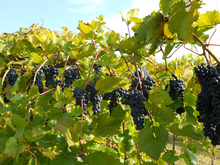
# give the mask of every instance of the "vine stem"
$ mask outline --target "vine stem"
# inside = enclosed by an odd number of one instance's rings
[[[70,55],[69,53],[65,62],[63,70],[65,71],[63,72],[65,72],[68,60],[69,60]],[[65,73],[63,73],[61,82],[60,86],[62,89],[62,86],[64,78]]]
[[[85,159],[84,149],[82,143],[81,138],[79,138],[79,140],[81,148],[82,153],[82,157],[84,164],[86,164]]]
[[[213,145],[212,154],[211,165],[214,165],[215,158],[215,154],[214,149],[215,149]]]
[[[130,38],[130,34],[129,25],[127,24],[128,34]]]
[[[127,153],[125,149],[124,150],[124,165],[126,163],[127,157]],[[123,130],[123,135],[125,132],[125,120],[122,124],[123,128],[122,126]]]
[[[170,56],[166,57],[167,58],[171,58],[183,45],[183,44],[177,48]]]
[[[84,89],[86,89],[87,84],[88,85],[91,73],[92,70],[96,59],[98,57],[98,53],[95,46],[94,40],[92,40],[93,45],[96,53],[96,55],[93,61],[91,66],[90,66],[88,78],[87,78]]]
[[[7,74],[10,70],[10,66],[6,71],[4,75],[3,74],[2,85],[3,85],[5,78]]]
[[[34,153],[29,150],[25,150],[25,151],[30,153],[35,159],[35,165],[37,165],[37,158]]]
[[[149,59],[150,59],[156,63],[162,70],[165,70],[157,61],[149,57]],[[149,62],[150,62],[150,61],[149,60]],[[153,64],[153,63],[152,62],[152,64]],[[156,67],[156,66],[155,65],[155,67]]]
[[[136,145],[136,149],[137,147],[139,161],[140,165],[141,165],[141,160],[142,162],[140,153],[137,143]]]
[[[148,58],[152,60],[152,61],[151,61],[147,59],[144,58],[138,54],[137,53],[138,56],[145,60],[149,62],[155,67],[158,67],[152,62],[153,60],[163,71],[164,69],[158,62],[153,59],[149,57]]]
[[[165,70],[168,70],[168,67],[167,58],[163,59],[165,60]],[[161,52],[162,50],[163,56],[165,53],[161,46],[160,47]]]
[[[141,81],[139,73],[138,68],[136,61],[136,53],[134,53],[134,63],[136,70],[136,74],[137,72],[138,79],[140,86],[140,90],[143,96],[143,94],[142,88],[141,84],[142,86]]]
[[[83,105],[83,99],[81,99],[81,108],[83,109],[84,108]],[[83,119],[83,112],[81,116],[81,122]]]
[[[43,66],[48,60],[48,57],[40,66],[35,73],[34,78],[32,85],[32,88],[34,86],[36,79],[38,73]]]
[[[206,47],[208,45],[213,46],[220,46],[219,44],[205,44]]]
[[[114,31],[109,28],[105,26],[102,26],[105,28],[109,30],[110,31]],[[124,37],[120,35],[121,38],[125,38]]]
[[[153,122],[153,119],[148,109],[147,111],[148,113],[151,121]],[[154,125],[153,123],[153,129],[156,137],[157,137],[157,133]]]
[[[209,40],[208,44],[210,44],[211,40],[212,39],[214,35],[217,30],[215,26],[215,29]]]
[[[205,47],[204,48],[209,54],[210,55],[211,55],[214,60],[220,65],[220,62],[216,56],[208,49],[200,38],[193,33],[193,37],[203,46],[201,47]]]
[[[121,55],[125,62],[128,68],[128,69],[132,74],[134,77],[134,74],[130,68],[128,64],[128,62],[122,54]]]

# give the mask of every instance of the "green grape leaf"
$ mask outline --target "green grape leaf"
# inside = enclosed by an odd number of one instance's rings
[[[44,43],[44,49],[45,53],[49,54],[47,55],[51,54],[52,56],[52,58],[57,51],[56,46],[51,40],[49,43]]]
[[[97,65],[113,66],[114,64],[118,62],[118,59],[116,54],[107,52],[106,53],[105,52],[103,56],[102,54],[102,58],[97,62]]]
[[[1,131],[0,129],[0,152],[2,152],[5,148],[6,141],[11,137],[14,136],[15,133],[10,126],[6,125]]]
[[[82,146],[86,149],[87,152],[101,151],[105,151],[105,146],[102,145],[97,143],[94,141],[88,141],[87,143]]]
[[[71,118],[67,117],[62,117],[64,118],[59,119],[55,125],[55,129],[59,131],[64,134],[64,135],[69,146],[73,146],[74,144],[74,142],[78,142],[79,140],[79,138],[81,138],[83,134],[82,132],[83,130],[83,126],[81,122],[79,121],[75,121]]]
[[[122,40],[119,44],[119,47],[122,52],[130,54],[134,53],[144,46],[145,44],[146,46],[146,44],[142,38],[138,37],[133,37],[135,38],[129,38],[125,40],[126,39]]]
[[[167,16],[170,10],[170,8],[173,2],[173,0],[160,0],[159,5],[159,6],[162,11],[164,16]]]
[[[0,51],[3,55],[4,54],[4,50],[6,46],[6,44],[0,43]]]
[[[84,109],[79,106],[71,105],[73,104],[68,104],[66,107],[67,111],[71,113],[70,114],[74,116],[78,116],[84,113]]]
[[[175,102],[169,106],[169,107],[175,111],[176,109],[182,106],[182,101],[180,97],[176,94],[172,94],[170,95],[171,99]]]
[[[68,54],[69,54],[73,46],[72,41],[70,41],[66,42],[63,46],[62,49],[65,53],[64,54],[66,57],[63,58],[66,59],[67,55]]]
[[[0,58],[0,70],[2,70],[4,68],[4,63],[5,63],[4,60],[2,58]],[[1,43],[0,43],[0,46],[1,46]],[[2,51],[0,50],[0,52]],[[1,49],[1,48],[0,49]]]
[[[66,153],[62,153],[58,155],[56,155],[55,159],[51,160],[50,163],[50,164],[57,165],[63,164],[68,165],[72,165],[76,164],[77,160],[74,161],[72,157],[65,154]]]
[[[166,43],[166,45],[165,50],[163,55],[163,59],[167,59],[166,58],[172,50],[174,48],[175,44],[173,41],[174,40],[168,40]],[[167,71],[166,70],[166,72],[167,72]]]
[[[174,5],[172,10],[170,14],[169,27],[170,32],[171,32],[173,35],[176,31],[178,35],[180,39],[181,39],[184,41],[189,42],[193,41],[193,34],[192,36],[193,29],[192,25],[193,21],[190,14],[186,11],[185,6],[185,2],[181,1]]]
[[[87,155],[86,154],[85,160],[88,164],[93,165],[111,165],[115,164],[115,160],[114,157],[111,156],[106,153],[101,153],[102,152],[98,153],[91,153]]]
[[[189,93],[185,94],[184,98],[183,96],[184,104],[186,106],[196,106],[196,104],[197,98],[194,94]]]
[[[166,71],[161,74],[159,76],[158,80],[163,82],[172,75],[172,72],[170,71]]]
[[[45,121],[45,119],[41,116],[36,116],[31,122],[32,125],[35,126],[43,124]]]
[[[92,133],[96,136],[102,136],[104,137],[108,135],[113,135],[118,133],[119,132],[119,128],[121,124],[122,120],[116,119],[113,118],[109,116],[110,115],[106,113],[102,115],[97,119],[93,120],[93,125],[97,125],[97,126],[94,132]]]
[[[17,129],[24,128],[27,124],[27,123],[25,118],[21,118],[19,115],[14,114],[11,119],[11,121],[13,124]]]
[[[16,137],[12,137],[10,138],[6,141],[5,154],[9,154],[8,155],[13,157],[14,158],[18,158],[21,151],[22,153],[27,147],[28,149],[28,145],[26,144],[21,143],[17,143],[16,139],[14,138]]]
[[[137,32],[138,36],[142,37],[141,38],[145,39],[146,43],[147,44],[145,48],[146,48],[146,53],[151,55],[155,53],[155,52],[159,45],[160,46],[164,32],[163,29],[164,20],[163,19],[163,15],[159,12],[153,12],[151,15],[147,16],[142,20],[144,20],[140,25]]]
[[[39,91],[38,86],[34,85],[36,86],[34,86],[29,90],[29,94],[27,98],[27,99],[31,98],[35,98],[35,97],[39,96]]]
[[[150,157],[157,160],[159,159],[160,155],[164,150],[168,141],[168,132],[163,125],[159,125],[161,126],[155,128],[156,132],[156,136],[152,127],[147,127],[143,129],[139,132],[138,142],[139,148],[141,152],[145,152]]]
[[[189,151],[185,151],[183,155],[182,153],[180,156],[182,159],[183,157],[187,165],[196,165],[198,161],[197,157],[192,153],[194,152],[187,150]]]
[[[174,164],[178,159],[179,161],[179,157],[174,155],[176,154],[176,151],[175,150],[167,150],[167,153],[166,151],[162,157],[163,160],[170,164]]]
[[[154,94],[151,94],[149,97],[149,101],[150,99],[153,103],[164,106],[169,105],[173,103],[173,101],[169,95],[166,91],[161,90],[160,92],[154,92]]]
[[[39,127],[35,127],[33,130],[33,128],[25,129],[25,132],[22,134],[24,134],[24,138],[28,139],[26,140],[32,142],[36,141],[41,138],[45,135],[51,131],[42,131],[44,130]]]
[[[72,127],[74,123],[74,120],[72,118],[68,118],[64,117],[66,118],[62,118],[57,121],[57,124],[55,124],[55,129],[59,131],[64,134],[69,128],[70,130],[71,125]]]
[[[70,53],[72,58],[75,59],[81,59],[85,57],[92,56],[93,56],[95,52],[94,45],[91,43],[87,44],[83,45],[83,46],[80,51],[79,53],[75,53],[74,51],[70,51],[72,52]]]
[[[121,78],[115,77],[111,77],[109,76],[104,79],[99,79],[96,84],[95,87],[95,89],[100,93],[98,94],[103,94],[112,92],[112,91],[122,87],[127,84],[123,83],[119,83],[123,80]]]
[[[123,110],[120,104],[119,103],[116,107],[112,108],[111,117],[117,119],[125,119],[126,117],[126,111]]]
[[[23,98],[19,95],[15,93],[13,97],[9,99],[12,101],[17,101]]]
[[[192,138],[197,140],[201,140],[205,138],[200,134],[196,132],[195,128],[196,127],[191,124],[173,124],[173,125],[169,127],[170,133],[171,131],[174,135],[187,137]]]
[[[195,124],[196,122],[196,118],[193,113],[196,111],[190,106],[185,106],[184,108],[186,112],[186,122],[189,123]]]
[[[165,122],[173,122],[174,121],[174,117],[173,113],[171,109],[165,106],[162,106],[159,110],[159,115],[161,120]]]

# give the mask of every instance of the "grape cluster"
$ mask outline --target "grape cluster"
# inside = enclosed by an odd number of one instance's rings
[[[100,65],[94,64],[93,67],[96,73],[96,74],[102,70],[102,65]]]
[[[198,108],[195,110],[199,111],[198,121],[204,123],[204,136],[209,137],[211,141],[211,142],[214,146],[220,144],[220,67],[218,64],[215,68],[210,64],[206,66],[203,62],[202,64],[194,68],[196,75],[201,86],[201,91],[198,95],[196,107]]]
[[[128,93],[124,94],[121,101],[122,104],[129,105],[131,109],[131,114],[133,118],[133,120],[137,130],[142,130],[140,129],[144,128],[144,120],[146,115],[148,115],[148,112],[145,107],[144,102],[145,101],[147,101],[149,97],[149,89],[150,91],[153,87],[153,83],[154,85],[155,81],[150,75],[144,76],[146,75],[143,75],[140,84],[137,77],[133,78],[132,83],[130,87],[130,89]]]
[[[88,92],[86,90],[82,89],[79,87],[75,87],[75,89],[73,91],[73,97],[76,98],[76,106],[80,105],[80,108],[81,106],[84,110],[84,113],[86,116],[87,112],[87,108],[89,97]]]
[[[68,67],[68,69],[64,71],[64,76],[65,80],[64,80],[62,88],[65,89],[63,88],[69,87],[67,88],[72,88],[72,82],[73,84],[74,80],[79,79],[81,78],[80,74],[80,70],[77,68],[70,67],[69,69]]]
[[[35,84],[34,85],[38,86],[39,92],[42,93],[43,93],[43,84],[42,80],[43,76],[43,69],[40,69],[37,74],[36,77]],[[34,66],[36,67],[35,70],[32,70],[32,79],[34,82],[34,79],[36,72],[37,71],[39,67],[38,66]]]
[[[9,85],[14,86],[15,83],[18,77],[18,74],[16,70],[12,69],[10,69],[6,76],[8,81],[7,80],[8,84],[11,84]],[[10,102],[9,101],[6,96],[6,94],[4,94],[4,102],[6,103]],[[4,91],[4,90],[7,85],[7,84],[5,81],[3,84],[2,91]]]
[[[99,92],[95,89],[95,85],[98,79],[101,79],[98,77],[96,78],[94,83],[91,82],[87,85],[86,90],[89,94],[89,98],[93,105],[92,110],[93,110],[93,114],[95,115],[101,111],[101,107],[102,95],[100,94],[96,94]]]
[[[144,76],[143,80],[142,78],[141,81],[141,85],[144,97],[148,100],[149,94],[149,89],[150,91],[153,87],[154,82],[155,84],[155,80],[150,76]],[[139,81],[137,77],[136,77],[134,78],[133,78],[131,86],[132,89],[135,89],[137,87],[138,90],[140,90],[140,85]]]
[[[166,85],[165,90],[169,89],[168,88],[169,85],[170,87],[169,95],[171,95],[169,96],[175,95],[179,96],[182,101],[182,106],[176,109],[176,112],[179,114],[181,114],[186,111],[184,110],[183,105],[184,107],[183,100],[185,88],[183,87],[184,83],[184,80],[182,79],[177,79],[177,78],[173,73],[172,76],[175,79],[173,80],[171,79],[169,83],[169,84]]]
[[[60,84],[60,80],[56,80],[57,75],[59,74],[59,70],[58,68],[53,66],[53,65],[49,67],[48,65],[44,65],[42,68],[45,75],[45,80],[46,80],[45,84],[48,88],[51,84],[53,88],[54,88],[58,87],[56,86]]]
[[[8,80],[8,84],[12,85],[10,86],[14,86],[14,85],[18,77],[18,74],[16,70],[10,69],[8,73],[7,72],[7,76],[6,76]]]
[[[143,128],[144,128],[144,120],[146,115],[148,114],[144,104],[144,101],[148,101],[147,100],[142,94],[140,90],[134,89],[129,94],[125,94],[121,101],[123,103],[121,104],[129,105],[131,108],[131,114],[133,118],[134,124],[136,125],[136,129],[139,130]]]
[[[108,106],[109,106],[109,110],[111,114],[113,108],[117,106],[119,102],[121,97],[123,97],[123,96],[127,91],[124,87],[120,87],[122,88],[119,88],[109,93],[104,94],[103,99],[104,100],[110,100],[110,102]]]

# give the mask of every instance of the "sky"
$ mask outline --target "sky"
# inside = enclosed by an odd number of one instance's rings
[[[140,8],[139,12],[138,17],[143,18],[148,15],[154,10],[159,11],[159,0],[36,0],[0,0],[1,7],[0,14],[0,33],[7,32],[12,33],[17,31],[21,27],[26,28],[30,27],[33,23],[41,25],[52,30],[62,31],[62,27],[68,27],[68,29],[74,32],[77,32],[78,21],[81,20],[85,22],[95,20],[99,15],[103,15],[107,27],[119,33],[123,36],[128,32],[125,22],[122,22],[121,16],[119,12],[122,12],[124,16],[132,8]],[[203,0],[204,3],[206,3],[200,11],[200,13],[204,13],[207,11],[217,10],[220,11],[220,2],[217,0]],[[217,25],[217,31],[211,41],[211,43],[220,44],[220,27]],[[172,59],[178,57],[180,57],[184,54],[192,53],[184,48],[180,48]],[[214,53],[218,53],[220,51],[220,47],[209,47]],[[160,59],[162,55],[158,54],[156,58]],[[207,33],[212,34],[214,30],[211,30]]]

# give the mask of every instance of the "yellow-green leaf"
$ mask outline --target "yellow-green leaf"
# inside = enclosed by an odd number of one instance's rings
[[[79,21],[78,25],[78,29],[87,36],[91,39],[92,39],[94,34],[91,27],[85,23],[81,21]]]

